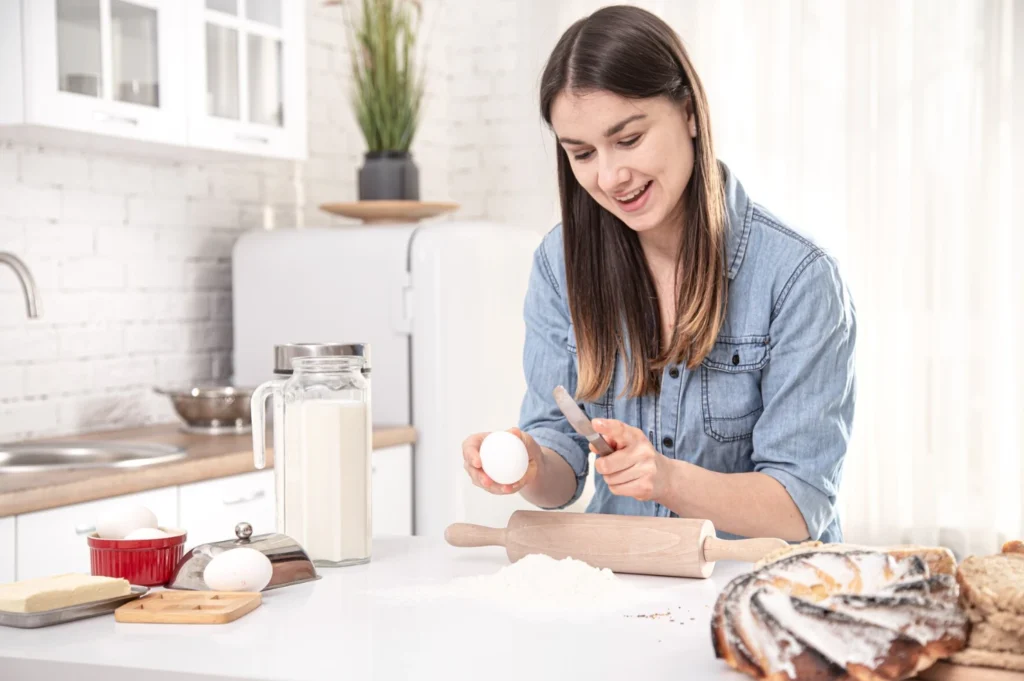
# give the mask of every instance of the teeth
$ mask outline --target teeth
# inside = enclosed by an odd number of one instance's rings
[[[642,193],[649,183],[645,183],[645,184],[630,194],[623,197],[619,197],[615,200],[622,202],[627,202],[635,198]]]

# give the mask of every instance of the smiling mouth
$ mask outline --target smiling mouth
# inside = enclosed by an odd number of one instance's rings
[[[623,204],[628,204],[633,203],[643,196],[649,188],[653,181],[649,181],[641,187],[622,197],[615,197],[616,201]]]

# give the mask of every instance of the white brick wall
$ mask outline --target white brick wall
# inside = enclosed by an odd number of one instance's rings
[[[0,267],[0,441],[175,419],[166,399],[153,393],[152,386],[231,376],[230,250],[242,230],[337,224],[344,222],[317,209],[320,203],[356,198],[356,175],[365,148],[347,100],[350,76],[341,8],[308,0],[309,160],[300,163],[260,160],[205,165],[40,147],[5,140],[0,129],[0,250],[14,251],[28,263],[39,285],[43,318],[28,322],[16,280],[8,269]],[[537,112],[537,82],[541,66],[557,35],[570,21],[599,3],[581,2],[557,9],[553,26],[550,3],[510,0],[425,0],[424,27],[429,59],[422,124],[413,149],[424,199],[459,201],[463,218],[486,218],[548,227],[558,215],[550,141]]]

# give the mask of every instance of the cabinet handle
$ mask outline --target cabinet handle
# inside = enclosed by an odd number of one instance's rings
[[[252,135],[237,133],[235,136],[237,141],[246,142],[253,142],[261,144],[267,144],[271,141],[265,136]]]
[[[249,502],[265,497],[265,491],[261,489],[252,492],[248,494],[232,498],[226,498],[221,501],[225,505],[235,505]]]
[[[96,531],[95,525],[78,525],[74,528],[76,535],[86,535]]]
[[[111,114],[107,112],[98,110],[94,112],[95,119],[106,122],[116,122],[135,126],[139,124],[139,120],[133,117]]]

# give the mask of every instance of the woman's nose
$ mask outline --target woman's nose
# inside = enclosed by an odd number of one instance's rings
[[[604,161],[599,169],[598,185],[606,193],[611,194],[628,188],[629,176],[629,171],[615,160],[615,158],[611,157]]]

